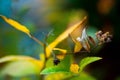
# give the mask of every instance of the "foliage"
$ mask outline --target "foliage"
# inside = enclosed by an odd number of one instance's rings
[[[31,35],[30,30],[26,28],[26,26],[21,25],[21,24],[14,20],[6,18],[6,17],[1,15],[0,17],[6,22],[16,29],[25,33],[32,39],[34,40],[44,48],[44,52],[42,53],[40,53],[40,60],[38,60],[34,58],[27,56],[8,56],[1,58],[0,59],[0,63],[9,62],[7,61],[11,62],[5,67],[3,69],[1,72],[2,75],[19,76],[24,76],[32,74],[39,74],[42,76],[43,74],[45,78],[49,76],[48,75],[56,74],[60,75],[61,73],[64,79],[68,79],[71,78],[71,80],[77,80],[77,78],[81,79],[82,80],[96,80],[93,78],[88,77],[89,78],[84,79],[84,75],[86,78],[87,76],[88,75],[82,72],[84,72],[84,68],[89,64],[99,60],[103,58],[99,57],[86,57],[81,59],[79,64],[77,64],[74,58],[74,54],[78,54],[75,52],[81,52],[81,49],[84,48],[88,54],[91,50],[91,47],[89,43],[90,42],[94,44],[95,44],[94,39],[91,37],[88,38],[87,34],[86,33],[86,26],[85,26],[87,19],[87,17],[85,17],[80,21],[76,24],[72,26],[67,29],[57,37],[54,41],[47,45],[48,44],[44,43],[33,36]],[[74,50],[70,50],[72,51],[70,52],[66,49],[62,49],[57,47],[58,43],[59,44],[67,38],[69,38],[73,41],[74,45]],[[53,60],[55,59],[60,59],[60,63],[58,65],[54,65]],[[80,34],[76,36],[77,35],[73,35],[74,33],[79,27]],[[58,55],[62,57],[63,58],[58,58]],[[16,67],[19,69],[14,69],[14,67]],[[64,76],[67,74],[69,74],[69,76]],[[49,38],[49,36],[46,36],[46,38]],[[58,53],[54,52],[57,51],[58,51]],[[83,75],[81,76],[82,73]]]

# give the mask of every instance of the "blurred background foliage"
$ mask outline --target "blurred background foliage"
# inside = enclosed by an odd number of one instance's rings
[[[103,60],[93,63],[88,67],[86,71],[90,73],[89,74],[93,76],[98,80],[120,80],[120,68],[119,70],[120,65],[119,60],[120,62],[119,56],[119,52],[120,46],[119,48],[120,41],[119,43],[120,38],[119,33],[120,35],[119,29],[120,31],[120,4],[119,6],[120,1],[118,0],[33,0],[0,0],[0,15],[3,15],[10,18],[14,19],[22,24],[23,24],[28,27],[32,34],[40,40],[44,42],[45,35],[50,31],[53,30],[52,34],[50,35],[48,39],[48,43],[52,42],[57,36],[65,30],[68,26],[73,24],[80,20],[85,16],[88,16],[88,24],[87,22],[88,29],[87,33],[92,36],[94,37],[94,33],[98,30],[109,31],[112,35],[113,33],[113,39],[111,43],[104,45],[101,49],[97,54],[92,54],[92,53],[89,55],[93,55],[103,57]],[[0,57],[2,57],[6,55],[24,55],[33,56],[31,57],[39,58],[39,53],[43,52],[43,47],[38,44],[23,33],[20,32],[11,27],[2,20],[0,18]],[[13,78],[9,76],[6,77],[5,80],[34,80],[40,79],[35,76],[37,75],[30,75],[30,76],[19,78]],[[5,64],[0,64],[0,68],[2,69],[2,66]],[[1,78],[1,80],[5,79]]]

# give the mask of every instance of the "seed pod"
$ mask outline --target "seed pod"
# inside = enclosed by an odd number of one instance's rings
[[[96,45],[95,40],[90,36],[88,36],[88,41],[94,45]]]
[[[53,60],[54,65],[58,65],[60,62],[60,60],[56,58],[56,59]]]

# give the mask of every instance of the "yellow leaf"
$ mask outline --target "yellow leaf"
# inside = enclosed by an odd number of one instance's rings
[[[70,33],[70,37],[75,44],[74,49],[74,53],[75,53],[79,52],[82,48],[82,44],[80,42],[73,38],[71,34]]]
[[[64,59],[65,55],[66,54],[58,54],[56,55],[57,59],[61,59],[60,60]]]
[[[0,58],[0,63],[11,61],[29,61],[33,63],[39,67],[41,71],[41,69],[42,69],[44,65],[44,61],[41,60],[41,61],[28,56],[8,56]]]
[[[75,44],[74,53],[75,53],[79,52],[82,48],[82,44],[80,42],[76,42]]]
[[[84,19],[78,23],[72,26],[66,30],[59,36],[50,44],[46,47],[46,55],[48,58],[51,54],[51,52],[56,45],[57,45],[62,41],[68,37],[70,33],[72,33],[76,28],[80,27],[80,31],[82,31],[84,27],[83,25],[86,21],[87,17],[84,17]]]
[[[74,73],[78,73],[80,68],[79,68],[78,64],[73,63],[72,65],[71,63],[70,70],[70,71]]]
[[[53,48],[53,50],[57,50],[63,53],[64,54],[68,53],[67,52],[67,50],[58,48]]]
[[[53,48],[53,50],[57,50],[61,52],[61,53],[56,55],[57,58],[60,59],[60,60],[64,58],[67,52],[67,50],[58,48]]]
[[[30,37],[31,37],[30,32],[24,25],[22,25],[16,21],[8,18],[4,16],[0,15],[1,18],[2,16],[2,20],[3,18],[5,22],[6,22],[16,29],[25,33]]]

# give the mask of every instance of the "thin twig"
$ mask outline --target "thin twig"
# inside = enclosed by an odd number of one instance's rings
[[[44,47],[44,43],[39,40],[33,36],[30,37],[39,44]]]

